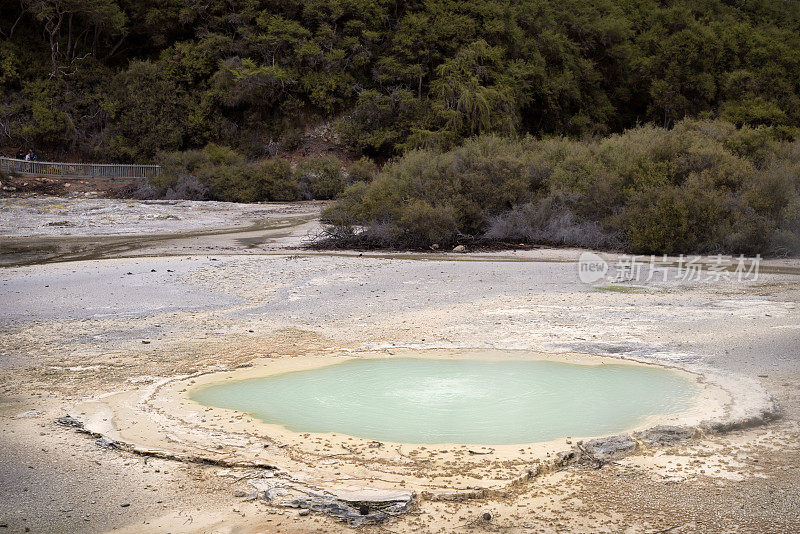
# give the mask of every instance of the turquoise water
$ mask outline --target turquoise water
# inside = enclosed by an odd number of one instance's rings
[[[191,392],[192,399],[202,404],[246,412],[268,423],[282,425],[295,432],[340,433],[373,440],[409,443],[521,444],[572,436],[586,436],[615,433],[634,426],[650,415],[681,412],[689,408],[698,389],[696,384],[666,369],[614,364],[593,366],[544,361],[499,361],[443,360],[403,358],[353,360],[312,370],[287,373],[269,377],[210,385]]]

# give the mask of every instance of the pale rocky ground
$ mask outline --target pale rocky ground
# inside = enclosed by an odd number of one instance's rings
[[[333,519],[234,497],[235,489],[248,491],[253,470],[179,462],[98,447],[91,437],[54,424],[54,418],[71,413],[86,399],[132,389],[161,377],[249,363],[253,360],[368,350],[484,348],[607,354],[705,370],[720,377],[737,376],[730,386],[769,392],[783,411],[780,420],[747,429],[706,436],[683,445],[645,450],[597,469],[576,466],[511,484],[528,470],[528,460],[500,461],[489,455],[471,458],[469,469],[503,488],[463,502],[440,502],[418,495],[412,512],[360,530],[380,532],[721,532],[792,532],[800,529],[800,260],[768,260],[758,282],[585,285],[578,280],[576,264],[580,251],[544,249],[486,254],[317,253],[295,248],[317,229],[318,204],[248,206],[186,203],[169,206],[106,200],[13,199],[0,210],[0,306],[0,421],[0,530],[11,532],[201,532],[330,532],[350,529]],[[402,453],[414,457],[415,474],[436,480],[437,487],[458,486],[465,475],[465,463],[443,461],[449,451],[412,447]],[[360,463],[358,455],[334,455],[324,461],[346,473]],[[93,206],[104,212],[103,218],[92,218]]]

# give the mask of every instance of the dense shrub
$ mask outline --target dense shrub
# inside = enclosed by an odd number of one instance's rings
[[[190,175],[180,175],[175,183],[168,188],[163,197],[171,200],[177,199],[196,200],[206,200],[209,194],[209,190],[207,186],[194,176]]]
[[[276,158],[255,164],[250,167],[252,175],[258,179],[261,185],[261,200],[284,201],[289,201],[301,199],[301,188],[292,170],[290,163],[284,159]]]
[[[294,167],[286,159],[275,157],[258,161],[248,161],[240,154],[230,148],[210,143],[204,149],[176,152],[160,153],[157,159],[162,168],[162,173],[146,184],[139,184],[135,193],[137,197],[200,200],[217,200],[235,202],[290,201],[314,199],[324,200],[336,198],[354,181],[371,181],[378,172],[374,163],[367,159],[356,161],[346,172],[338,159],[331,157],[315,157],[302,160]]]
[[[301,198],[301,191],[288,161],[278,158],[274,158],[259,162],[247,162],[243,156],[230,148],[209,144],[203,150],[163,153],[158,156],[158,161],[162,168],[162,174],[151,180],[152,196],[175,199],[202,200],[216,200],[236,202],[281,201],[297,200]],[[146,193],[146,188],[140,188],[142,193]]]
[[[646,121],[669,127],[686,117],[719,117],[738,125],[771,126],[792,137],[800,123],[800,4],[795,0],[434,0],[407,2],[379,0],[247,1],[199,0],[7,0],[0,2],[0,146],[36,145],[44,153],[66,152],[86,158],[150,161],[157,152],[200,148],[211,142],[233,146],[249,158],[267,156],[271,139],[290,151],[299,146],[306,126],[322,121],[334,123],[340,139],[354,151],[385,159],[411,148],[451,148],[472,135],[607,135]]]
[[[713,253],[778,254],[800,251],[800,141],[783,141],[781,131],[771,127],[739,128],[727,122],[685,120],[670,130],[650,126],[636,128],[617,135],[584,141],[561,138],[520,140],[490,136],[473,138],[452,151],[417,150],[386,166],[378,177],[369,184],[361,182],[349,187],[335,204],[326,210],[323,220],[331,227],[329,243],[346,242],[371,246],[388,241],[392,247],[417,247],[479,239],[623,249],[638,253]],[[375,228],[381,228],[381,240],[374,239]]]
[[[596,249],[605,248],[618,248],[622,246],[621,232],[606,230],[595,220],[580,220],[560,198],[546,197],[517,207],[489,218],[484,238],[506,242],[518,242],[587,247]]]
[[[331,157],[316,157],[306,159],[299,164],[295,173],[296,180],[304,192],[304,198],[311,199],[332,199],[340,195],[347,185],[347,179],[343,171],[341,164],[337,158]]]
[[[365,157],[351,164],[347,170],[347,179],[349,183],[362,182],[370,182],[378,175],[378,166],[370,159]]]

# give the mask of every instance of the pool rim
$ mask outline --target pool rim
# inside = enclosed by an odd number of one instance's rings
[[[313,437],[340,442],[346,440],[361,443],[373,443],[378,441],[336,432],[297,432],[277,423],[268,423],[246,412],[204,405],[194,400],[190,395],[199,389],[229,381],[244,381],[290,373],[318,369],[357,359],[391,359],[406,358],[493,361],[519,360],[524,361],[552,361],[577,365],[596,366],[608,364],[655,368],[672,372],[699,386],[689,409],[672,414],[656,414],[645,417],[639,424],[619,430],[616,434],[630,434],[662,425],[697,427],[706,421],[725,418],[734,397],[724,388],[707,380],[703,374],[677,365],[655,363],[617,356],[575,352],[547,352],[527,350],[482,348],[434,349],[394,348],[390,350],[372,350],[309,354],[256,359],[247,367],[206,373],[192,378],[190,387],[183,383],[182,390],[172,392],[181,402],[207,414],[219,415],[221,419],[246,419],[254,434],[268,436],[274,440],[293,444]],[[490,448],[504,456],[523,447],[533,447],[537,449],[549,449],[563,444],[565,440],[587,440],[613,435],[606,433],[594,435],[580,435],[560,437],[552,440],[495,445],[491,444],[458,442],[416,443],[389,441],[379,441],[384,445],[391,448],[406,446],[413,447],[451,448],[455,447]],[[223,425],[217,429],[224,432],[227,425]]]

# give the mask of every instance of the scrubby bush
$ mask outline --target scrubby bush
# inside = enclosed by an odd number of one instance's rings
[[[535,243],[562,246],[575,246],[599,249],[604,248],[620,248],[622,244],[621,233],[603,229],[599,222],[590,220],[580,220],[560,198],[547,197],[511,209],[489,219],[484,237],[488,239],[509,242]]]
[[[252,175],[260,182],[260,189],[263,199],[275,201],[292,201],[300,198],[300,187],[292,171],[290,163],[284,159],[276,158],[255,164],[250,167]]]
[[[378,173],[378,167],[371,159],[364,157],[359,160],[351,164],[347,170],[347,179],[349,183],[362,182],[371,182]]]
[[[562,138],[518,140],[491,136],[475,137],[452,151],[417,150],[386,166],[374,182],[351,185],[325,213],[322,220],[337,230],[327,240],[375,246],[370,232],[380,225],[383,236],[391,236],[391,247],[422,247],[434,244],[451,245],[464,240],[493,240],[622,249],[637,253],[707,253],[782,254],[800,251],[800,141],[784,141],[782,132],[772,127],[740,128],[727,122],[684,120],[670,130],[651,126],[641,127],[604,138],[579,141]]]
[[[338,159],[331,157],[315,157],[303,161],[299,164],[295,173],[295,178],[303,191],[304,197],[310,199],[333,199],[342,193],[347,185],[347,181],[341,165]]]
[[[214,199],[229,202],[255,202],[268,199],[262,197],[262,192],[258,178],[251,173],[251,168],[244,166],[233,166],[221,165],[204,169],[200,174],[200,179],[209,184],[210,191]]]
[[[247,162],[243,156],[230,148],[209,144],[204,149],[159,154],[158,160],[162,167],[162,173],[150,181],[154,196],[164,198],[199,200],[217,200],[235,202],[283,201],[299,200],[303,197],[303,190],[300,186],[289,162],[280,158],[273,158],[258,162]]]
[[[285,131],[281,137],[281,148],[287,151],[293,151],[301,145],[303,138],[303,130],[299,128],[290,128]]]
[[[194,176],[190,175],[181,175],[175,183],[167,189],[164,198],[169,199],[202,200],[206,200],[209,194],[209,190],[207,186]]]

